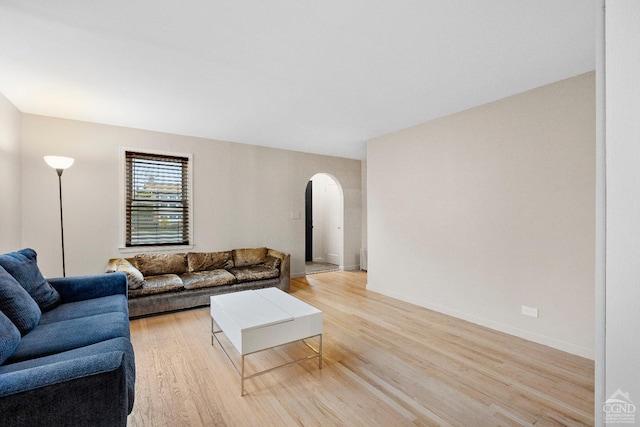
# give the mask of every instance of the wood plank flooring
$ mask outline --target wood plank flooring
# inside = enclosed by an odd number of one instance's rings
[[[129,426],[473,426],[572,426],[593,425],[594,399],[594,365],[592,361],[469,323],[366,290],[366,273],[339,271],[292,279],[291,294],[323,311],[323,369],[319,370],[316,359],[274,371],[245,381],[246,396],[240,397],[239,377],[218,346],[211,346],[210,333],[211,323],[208,307],[130,321],[136,355],[137,378],[135,407],[129,418]],[[251,356],[248,360],[248,371],[267,368],[310,353],[303,344],[292,344]]]

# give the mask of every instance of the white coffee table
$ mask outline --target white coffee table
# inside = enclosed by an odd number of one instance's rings
[[[318,357],[318,367],[322,369],[322,312],[308,304],[276,288],[265,288],[211,296],[210,303],[212,322],[212,344],[216,341],[240,376],[241,395],[244,395],[244,380],[276,369]],[[297,341],[301,340],[313,351],[313,355],[245,376],[245,356],[254,353]],[[220,342],[216,335],[223,332],[241,356],[241,364],[239,369]],[[304,340],[318,336],[318,349],[313,347]]]

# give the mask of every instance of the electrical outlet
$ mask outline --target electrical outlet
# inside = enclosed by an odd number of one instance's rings
[[[521,307],[521,311],[522,315],[528,316],[531,317],[538,318],[538,310],[537,308],[525,306],[524,305]]]

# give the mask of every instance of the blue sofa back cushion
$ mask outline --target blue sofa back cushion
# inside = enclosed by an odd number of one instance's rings
[[[0,266],[0,309],[11,321],[17,328],[23,336],[30,331],[39,323],[41,315],[41,311],[38,305],[22,286],[5,269]]]
[[[33,249],[27,248],[19,251],[0,255],[0,265],[16,279],[35,301],[42,311],[46,311],[56,306],[60,301],[60,296],[56,290],[47,282],[41,273],[37,265],[37,254]]]
[[[20,332],[10,319],[0,310],[0,365],[14,353],[20,342],[21,336]]]

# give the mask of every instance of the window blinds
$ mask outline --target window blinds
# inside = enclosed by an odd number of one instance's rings
[[[127,151],[125,155],[126,173],[126,246],[189,245],[189,158]]]

